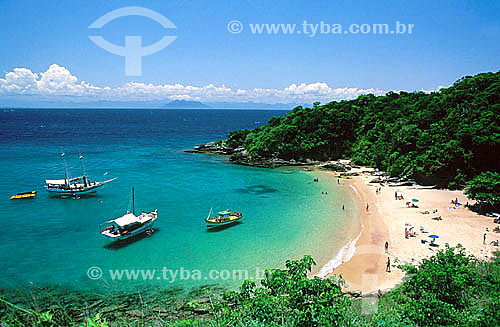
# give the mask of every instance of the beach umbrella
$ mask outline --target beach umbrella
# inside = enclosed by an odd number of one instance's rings
[[[415,198],[413,198],[412,201],[415,202],[419,202],[419,200]]]
[[[433,235],[435,234],[427,236],[434,239],[439,238],[439,236],[437,235]]]

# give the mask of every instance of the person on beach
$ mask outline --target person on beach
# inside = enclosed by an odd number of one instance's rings
[[[337,179],[338,184],[340,184],[340,179]]]
[[[395,200],[398,200],[398,196],[396,191],[395,194]]]
[[[390,259],[388,256],[386,266],[386,272],[391,272],[390,265]]]
[[[388,250],[389,244],[386,240],[385,245],[385,253],[388,253]]]
[[[369,209],[369,204],[367,203],[366,207],[366,211],[370,210]]]
[[[486,244],[486,235],[488,234],[484,233],[483,238],[483,245]]]
[[[342,206],[342,210],[345,210],[345,206],[343,204]]]

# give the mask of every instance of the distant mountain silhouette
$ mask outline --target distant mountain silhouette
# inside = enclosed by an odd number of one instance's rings
[[[163,106],[163,108],[174,109],[196,109],[211,108],[210,106],[198,101],[177,100],[175,100]]]

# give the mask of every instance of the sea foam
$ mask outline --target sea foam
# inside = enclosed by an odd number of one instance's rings
[[[356,249],[356,244],[361,235],[361,230],[356,238],[350,240],[340,249],[335,257],[323,266],[320,271],[315,275],[321,278],[323,278],[334,271],[334,269],[341,265],[341,264],[350,260],[354,256]]]

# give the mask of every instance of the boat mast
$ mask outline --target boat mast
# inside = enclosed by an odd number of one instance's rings
[[[62,158],[64,163],[65,169],[65,184],[68,185],[69,185],[69,177],[67,164],[64,155],[65,157],[65,153],[63,152],[62,151],[61,156]]]
[[[85,168],[83,158],[83,156],[80,152],[80,157],[79,157],[80,159],[83,173],[83,175],[87,174],[85,172]]]
[[[83,156],[80,152],[80,156],[79,156],[81,163],[83,175],[82,174],[83,182],[85,187],[87,186],[87,182],[86,177],[85,168],[83,158]]]
[[[132,203],[133,211],[132,211],[135,217],[135,206],[134,191],[134,187],[132,187]]]

